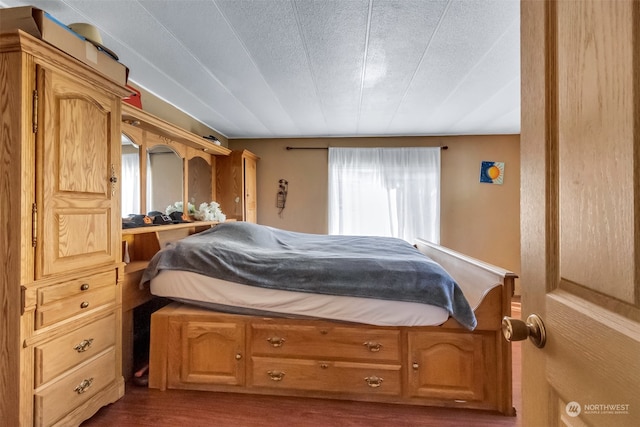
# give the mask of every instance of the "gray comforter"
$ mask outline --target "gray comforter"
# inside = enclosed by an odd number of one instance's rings
[[[414,302],[436,305],[445,309],[460,323],[472,331],[476,325],[475,316],[459,287],[447,272],[408,243],[400,239],[384,237],[321,235],[292,232],[244,222],[229,222],[171,244],[157,253],[151,261],[142,278],[142,283],[149,281],[164,269],[188,271],[243,284],[284,290],[363,297]]]

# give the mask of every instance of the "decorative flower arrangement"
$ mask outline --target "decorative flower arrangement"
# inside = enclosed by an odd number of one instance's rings
[[[217,202],[213,201],[209,203],[202,203],[199,207],[199,211],[195,212],[194,217],[199,220],[206,221],[215,221],[224,222],[226,219],[226,215],[221,211],[220,206]]]
[[[166,215],[169,215],[174,212],[182,212],[187,214],[190,216],[192,216],[196,214],[196,210],[194,205],[192,203],[188,203],[188,212],[184,212],[183,207],[183,203],[182,201],[178,201],[173,204],[174,205],[169,205],[166,209]]]
[[[215,221],[224,222],[226,219],[226,215],[221,211],[220,206],[217,202],[213,201],[209,203],[201,203],[197,211],[193,203],[188,203],[188,215],[200,221]],[[166,215],[169,215],[174,212],[183,212],[183,202],[179,201],[166,207]]]

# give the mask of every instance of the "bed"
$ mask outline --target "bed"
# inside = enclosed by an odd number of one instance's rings
[[[262,394],[302,396],[492,410],[513,416],[511,396],[511,355],[509,345],[501,337],[501,318],[509,314],[515,274],[420,239],[413,246],[398,239],[355,236],[326,236],[295,233],[249,223],[226,223],[169,245],[154,256],[141,280],[156,295],[176,301],[151,315],[149,386],[163,390],[168,388]]]

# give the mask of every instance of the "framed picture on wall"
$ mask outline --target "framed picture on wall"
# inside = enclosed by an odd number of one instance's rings
[[[503,184],[504,174],[504,162],[486,161],[481,161],[480,178],[480,183],[499,184]]]

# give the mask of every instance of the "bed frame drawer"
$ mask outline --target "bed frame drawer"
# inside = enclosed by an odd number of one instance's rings
[[[341,359],[363,361],[399,362],[401,358],[400,330],[371,329],[332,325],[328,324],[316,326],[290,325],[262,323],[255,324],[251,324],[251,351],[253,355],[262,355],[276,357],[282,356]]]
[[[251,386],[258,387],[300,390],[347,394],[401,395],[401,366],[393,364],[358,363],[346,361],[330,361],[302,359],[289,359],[285,360],[274,358],[252,357]]]

